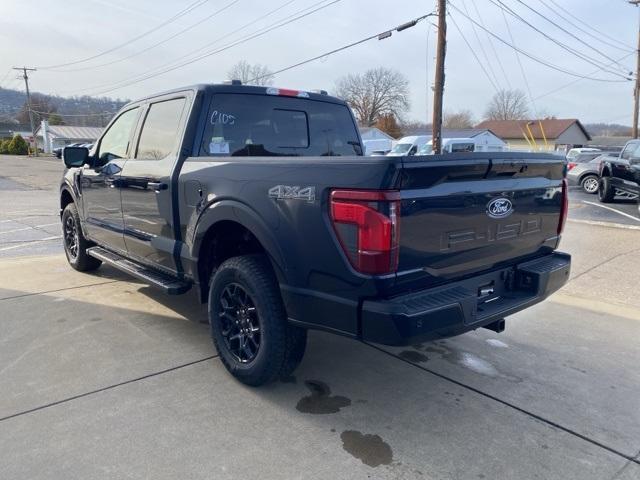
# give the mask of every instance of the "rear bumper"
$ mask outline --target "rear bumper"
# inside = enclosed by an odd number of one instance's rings
[[[362,306],[362,336],[364,340],[387,345],[407,345],[429,340],[453,336],[488,325],[543,300],[563,286],[569,278],[571,258],[568,254],[555,252],[550,255],[501,270],[480,275],[444,286],[383,300],[366,300]]]

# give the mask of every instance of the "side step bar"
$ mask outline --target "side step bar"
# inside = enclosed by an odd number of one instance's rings
[[[187,281],[183,281],[136,263],[118,254],[97,246],[87,249],[87,254],[115,268],[131,275],[141,280],[150,285],[158,288],[171,295],[178,295],[187,292],[191,287],[191,283]]]

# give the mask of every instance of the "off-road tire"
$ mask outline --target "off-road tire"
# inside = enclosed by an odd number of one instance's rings
[[[260,386],[290,375],[303,358],[306,342],[306,331],[289,324],[276,277],[268,260],[264,255],[247,255],[228,259],[217,269],[210,284],[208,302],[208,312],[212,339],[222,362],[229,372],[241,382],[251,386]],[[234,352],[234,346],[239,344],[231,343],[231,338],[239,334],[233,335],[228,330],[241,328],[243,320],[259,327],[259,344],[252,358],[240,358],[243,352]],[[233,312],[229,302],[222,299],[232,291],[238,291],[246,293],[244,304],[251,305],[253,317],[248,320],[246,311],[238,313],[242,308]]]
[[[70,203],[65,208],[62,215],[62,226],[63,246],[69,265],[77,271],[86,272],[95,270],[101,266],[101,261],[92,257],[87,254],[86,250],[95,245],[85,238],[82,230],[80,220],[77,209],[74,203]]]
[[[615,198],[615,191],[611,184],[609,177],[601,177],[598,190],[598,198],[601,203],[612,203]]]

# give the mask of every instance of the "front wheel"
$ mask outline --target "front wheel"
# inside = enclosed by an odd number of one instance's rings
[[[65,253],[70,266],[76,270],[85,272],[95,270],[100,266],[102,262],[88,255],[85,251],[94,244],[85,238],[83,234],[77,209],[74,203],[70,203],[65,208],[62,215],[62,222],[63,244]]]
[[[611,184],[609,177],[602,177],[599,183],[598,194],[600,202],[605,203],[610,203],[614,201],[615,195],[615,191]]]
[[[587,175],[581,180],[581,185],[584,191],[589,194],[594,194],[598,192],[599,184],[599,180],[597,175]]]
[[[212,338],[222,362],[229,372],[240,381],[250,386],[259,386],[289,375],[298,365],[302,359],[306,343],[306,331],[289,324],[276,279],[269,262],[264,255],[250,255],[232,258],[222,263],[215,273],[209,290],[208,309]]]

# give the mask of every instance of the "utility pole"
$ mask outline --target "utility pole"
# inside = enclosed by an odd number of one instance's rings
[[[38,156],[38,152],[36,134],[36,130],[34,118],[32,109],[30,93],[28,80],[29,80],[27,72],[30,71],[36,71],[36,68],[29,68],[22,66],[24,67],[13,67],[14,70],[23,71],[23,78],[25,82],[25,86],[27,99],[27,106],[28,110],[33,141],[34,153],[35,156]]]
[[[638,42],[636,56],[637,54],[636,73],[636,77],[634,91],[634,107],[633,114],[632,137],[637,140],[638,136],[638,127],[640,99],[640,21],[639,19],[638,38]],[[628,0],[628,4],[629,3],[638,7],[640,3],[640,0]]]
[[[442,123],[443,100],[445,77],[446,34],[446,0],[438,0],[438,30],[437,53],[434,91],[433,110],[432,133],[432,145],[434,154],[441,154],[442,139],[441,137]]]

